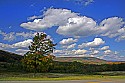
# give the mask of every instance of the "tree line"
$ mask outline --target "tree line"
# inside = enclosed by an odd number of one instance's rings
[[[77,73],[92,74],[98,72],[113,71],[125,71],[125,63],[115,64],[99,64],[101,65],[95,64],[86,64],[78,62],[74,61],[76,62],[54,62],[53,66],[52,67],[49,72],[60,73]]]

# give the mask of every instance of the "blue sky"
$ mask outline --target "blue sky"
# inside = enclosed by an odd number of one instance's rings
[[[50,38],[55,42],[53,43],[57,43],[56,50],[54,51],[54,55],[59,56],[71,56],[76,57],[74,56],[84,57],[82,56],[89,57],[97,57],[102,59],[111,60],[125,61],[125,9],[124,11],[125,5],[125,0],[0,0],[0,39],[1,37],[0,44],[0,49],[20,54],[22,55],[28,51],[28,47],[32,41],[32,39],[34,36],[36,32],[43,32],[47,33],[49,38]]]

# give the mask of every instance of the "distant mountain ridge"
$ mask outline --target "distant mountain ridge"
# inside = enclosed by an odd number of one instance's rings
[[[97,64],[102,63],[100,64],[104,63],[107,63],[107,61],[105,60],[94,57],[57,57],[53,60],[61,62],[72,62],[76,61],[77,62],[81,62],[87,64],[96,64],[99,63]]]

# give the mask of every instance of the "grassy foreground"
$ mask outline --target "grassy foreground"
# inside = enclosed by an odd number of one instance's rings
[[[32,73],[18,73],[12,72],[10,73],[0,73],[0,81],[31,81],[29,80],[33,81],[46,80],[113,80],[117,79],[115,80],[120,79],[125,79],[125,76],[123,75],[115,76],[101,75],[90,75],[76,74],[66,74],[52,73],[37,73],[34,78],[34,74]]]

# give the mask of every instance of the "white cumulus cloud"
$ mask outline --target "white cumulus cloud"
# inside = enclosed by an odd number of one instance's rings
[[[0,48],[3,49],[9,49],[12,48],[10,49],[17,48],[28,48],[29,45],[31,45],[32,39],[28,39],[26,40],[12,44],[8,44],[0,43]]]
[[[105,46],[100,49],[101,50],[108,50],[109,48],[109,46]]]
[[[90,47],[97,47],[105,43],[105,41],[104,41],[100,38],[95,38],[94,41],[85,43],[83,43],[80,45],[78,45],[79,48]]]
[[[100,53],[98,50],[93,50],[91,53],[91,55],[96,55]]]
[[[29,19],[34,19],[33,21],[22,23],[20,26],[27,29],[38,31],[42,31],[46,29],[50,28],[54,26],[56,26],[58,27],[56,31],[59,34],[66,36],[75,37],[79,37],[83,36],[84,37],[94,35],[106,36],[110,38],[116,37],[117,42],[118,41],[125,40],[125,23],[123,19],[124,18],[116,17],[112,17],[102,20],[99,24],[92,18],[85,16],[83,16],[77,13],[73,12],[72,11],[67,9],[63,9],[59,8],[60,9],[54,8],[50,8],[45,11],[44,11],[43,15],[38,16],[34,16]],[[91,2],[94,0],[88,0],[84,2]]]
[[[125,32],[125,29],[123,27],[125,23],[122,18],[116,17],[113,17],[106,19],[101,22],[99,28],[100,28],[100,32],[102,36],[107,36],[111,38],[121,35],[122,35],[123,32]]]
[[[27,39],[29,40],[24,40],[24,41],[13,44],[12,43],[12,47],[17,48],[26,48],[31,45],[32,39]]]
[[[54,52],[55,54],[62,53],[64,52],[61,50],[54,50]]]
[[[67,49],[71,49],[76,48],[74,47],[78,44],[75,43],[73,44],[68,45],[64,45],[61,47]]]
[[[63,26],[59,26],[59,27],[56,32],[59,34],[67,36],[89,36],[93,34],[95,34],[95,30],[97,30],[96,26],[96,22],[92,19],[85,16],[81,16],[81,18],[79,15],[78,17],[70,18],[68,20],[67,24]]]
[[[78,41],[78,39],[68,38],[66,39],[64,39],[59,42],[61,45],[65,45],[74,43]]]
[[[44,17],[40,19],[39,17],[39,19],[35,19],[33,22],[22,23],[20,26],[27,29],[38,31],[39,30],[40,31],[44,30],[48,28],[51,28],[53,26],[58,26],[65,25],[67,22],[69,17],[70,18],[75,17],[79,14],[72,12],[71,11],[71,10],[64,9],[60,9],[48,8],[50,9],[46,9],[48,10],[44,12],[43,16]],[[36,18],[36,16],[34,17]]]
[[[103,52],[105,53],[103,54],[108,55],[112,53],[112,51],[111,50],[107,50]]]
[[[67,49],[71,49],[75,48],[76,44],[75,42],[74,44],[72,44],[68,46],[67,45]]]
[[[76,50],[75,51],[75,55],[82,55],[86,53],[88,51],[83,49],[82,50],[80,49]]]
[[[30,39],[28,39],[26,40],[12,44],[8,44],[0,43],[0,50],[4,50],[8,51],[15,53],[22,55],[29,51],[28,49],[29,45],[31,45],[32,40]],[[13,50],[14,51],[12,51],[12,50]],[[11,50],[11,51],[10,51],[10,50]]]
[[[86,56],[87,50],[83,49],[82,50],[80,49],[79,49],[75,50],[77,49],[69,50],[61,49],[63,50],[55,50],[54,53],[56,56],[73,56],[71,57],[78,56]]]

